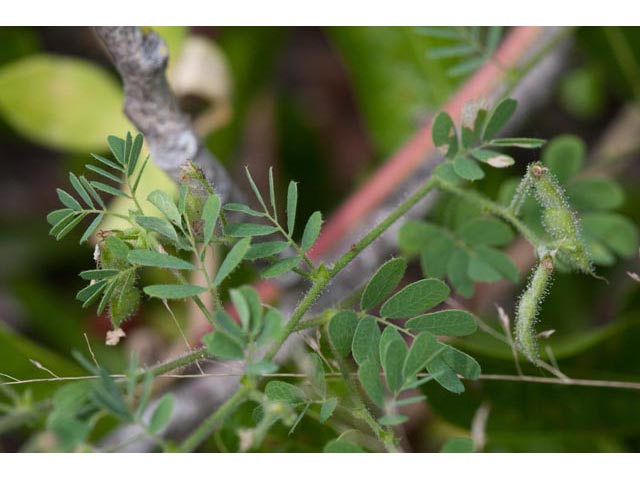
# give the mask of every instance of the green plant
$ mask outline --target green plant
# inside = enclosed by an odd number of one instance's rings
[[[300,230],[297,215],[298,185],[292,181],[287,188],[284,219],[273,174],[269,171],[269,192],[262,194],[247,169],[247,180],[260,208],[238,203],[223,204],[200,170],[190,163],[184,166],[177,201],[158,189],[142,201],[136,193],[147,160],[139,165],[142,136],[106,139],[114,159],[93,155],[102,166],[86,165],[113,185],[69,174],[74,194],[58,189],[58,195],[65,208],[50,213],[51,235],[60,240],[88,217],[95,216],[79,240],[87,242],[110,211],[99,192],[127,198],[133,203],[128,215],[115,214],[127,223],[127,228],[97,232],[96,267],[79,273],[89,284],[76,295],[85,307],[97,302],[97,313],[108,312],[114,330],[108,343],[117,343],[123,323],[132,316],[146,297],[164,302],[191,299],[210,322],[212,331],[201,338],[202,347],[153,368],[142,368],[133,357],[126,373],[112,376],[105,368],[76,354],[77,361],[90,375],[59,389],[47,409],[46,427],[57,436],[59,450],[93,449],[92,432],[104,417],[117,424],[134,424],[164,451],[194,451],[245,404],[252,406],[252,427],[239,431],[241,450],[260,449],[271,429],[284,425],[292,435],[305,417],[334,429],[339,436],[326,444],[325,451],[397,450],[401,447],[393,428],[409,420],[402,408],[427,398],[417,391],[433,380],[448,392],[459,394],[465,391],[463,380],[481,379],[481,367],[474,358],[450,344],[450,339],[474,334],[478,319],[464,309],[436,309],[449,299],[450,285],[463,296],[471,296],[477,282],[519,281],[518,271],[505,253],[498,249],[514,241],[513,228],[535,247],[538,263],[516,309],[516,349],[537,363],[534,321],[554,267],[593,274],[588,244],[584,242],[578,214],[570,207],[550,167],[533,162],[513,193],[508,206],[492,200],[464,183],[484,178],[484,167],[506,168],[515,162],[502,148],[540,148],[545,142],[538,139],[496,137],[516,110],[516,102],[507,98],[491,109],[471,108],[459,129],[445,112],[434,117],[433,141],[446,158],[429,179],[331,265],[316,261],[310,252],[321,232],[322,214],[311,213]],[[239,386],[230,398],[177,445],[161,436],[169,422],[175,401],[166,394],[148,414],[154,378],[207,359],[244,361]],[[418,255],[426,278],[403,284],[408,262],[402,257],[389,259],[367,280],[356,305],[354,299],[306,318],[316,300],[343,269],[414,205],[437,189],[445,198],[444,223],[409,221],[400,229],[399,244],[406,256]],[[253,264],[253,277],[276,278],[286,274],[302,276],[310,285],[290,315],[262,302],[258,292],[248,284],[236,286],[234,272],[243,264]],[[290,336],[309,328],[318,334],[300,367],[307,382],[296,384],[271,377],[276,374],[287,376],[288,366],[276,361],[276,356]],[[532,225],[524,213],[531,198],[537,203],[541,228]],[[140,276],[146,268],[160,271],[154,278],[168,279],[139,288]],[[442,451],[472,451],[470,439],[453,439]],[[214,249],[225,252],[215,272],[206,267]],[[347,412],[352,427],[333,420]],[[206,307],[203,294],[213,297],[213,308]],[[160,217],[148,214],[150,204],[160,212]],[[236,318],[222,300],[228,297]],[[205,281],[193,280],[196,271]]]

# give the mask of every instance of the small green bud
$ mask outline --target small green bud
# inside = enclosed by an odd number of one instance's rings
[[[203,233],[204,225],[202,218],[203,208],[208,197],[214,193],[201,168],[190,162],[182,168],[181,182],[187,187],[185,207],[185,215],[189,220],[191,228],[196,238],[201,238]]]
[[[571,208],[564,191],[548,168],[537,162],[530,165],[527,175],[532,178],[536,197],[543,209],[542,222],[546,231],[556,243],[557,252],[559,259],[576,269],[588,274],[594,275],[587,247],[582,238],[579,219],[577,215]]]

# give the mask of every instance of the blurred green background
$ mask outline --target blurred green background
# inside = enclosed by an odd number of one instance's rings
[[[303,28],[153,27],[167,40],[171,52],[168,78],[210,149],[237,178],[246,164],[263,185],[268,166],[274,166],[281,185],[291,177],[300,182],[301,217],[319,208],[327,216],[385,160],[398,149],[458,90],[472,70],[451,75],[459,60],[428,54],[448,42],[411,27]],[[92,248],[77,243],[80,233],[56,243],[47,233],[46,214],[57,205],[55,187],[67,184],[67,172],[80,170],[92,152],[103,153],[107,134],[122,135],[132,127],[122,112],[123,95],[119,79],[106,54],[90,28],[44,27],[0,27],[0,356],[0,372],[23,380],[43,375],[28,359],[38,360],[60,376],[82,373],[70,356],[73,349],[85,350],[85,332],[102,362],[115,370],[124,369],[127,349],[137,350],[150,363],[178,336],[158,305],[145,305],[129,325],[127,343],[113,349],[102,344],[109,321],[81,308],[74,296],[84,283],[76,274],[92,264]],[[446,436],[467,432],[479,405],[489,404],[486,451],[636,451],[640,449],[640,392],[502,382],[482,382],[458,397],[437,388],[428,387],[429,404],[408,426],[407,436],[414,451],[436,451]],[[577,135],[585,143],[588,164],[619,182],[625,197],[617,211],[638,225],[640,221],[640,114],[640,28],[588,28],[573,29],[560,76],[540,87],[548,91],[546,102],[527,112],[519,134],[549,139],[562,134]],[[640,287],[626,272],[640,272],[635,229],[630,245],[597,272],[609,280],[609,284],[578,275],[560,275],[544,305],[540,329],[558,330],[550,344],[563,371],[573,377],[640,381]],[[464,345],[480,362],[485,373],[514,373],[510,350],[480,332]],[[291,450],[321,451],[328,433],[305,419]],[[622,138],[629,146],[622,156],[598,156],[597,150],[609,130],[625,120]],[[511,172],[493,172],[476,187],[495,198],[503,180],[523,172],[530,154],[522,157]],[[482,289],[468,305],[490,324],[497,325],[495,310],[481,296],[491,294]],[[0,437],[0,449],[15,450],[28,436],[28,427]],[[146,177],[146,189],[171,188],[171,181],[155,168]],[[522,285],[509,289],[500,299],[510,311]],[[48,397],[53,386],[41,384],[29,388],[35,399]],[[275,429],[266,449],[287,441],[286,433]]]

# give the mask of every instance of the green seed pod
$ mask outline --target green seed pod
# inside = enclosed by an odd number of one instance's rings
[[[537,200],[543,208],[542,219],[543,226],[552,239],[556,242],[555,246],[557,250],[559,259],[576,269],[588,274],[594,275],[587,247],[582,238],[579,219],[575,212],[570,207],[562,188],[555,179],[549,169],[537,162],[530,165],[527,175],[533,179],[533,186]]]
[[[554,267],[551,255],[546,255],[540,261],[536,267],[530,279],[528,286],[520,298],[516,313],[515,337],[519,348],[531,362],[535,364],[538,357],[537,344],[534,327],[541,302],[545,295],[553,273]]]

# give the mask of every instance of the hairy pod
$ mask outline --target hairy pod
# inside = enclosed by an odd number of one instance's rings
[[[527,175],[531,177],[536,197],[542,208],[542,222],[545,229],[554,241],[560,259],[567,263],[574,268],[588,274],[594,275],[587,247],[582,238],[579,219],[567,200],[564,191],[548,168],[537,162],[530,165]]]
[[[532,363],[536,363],[538,356],[536,336],[534,329],[540,305],[545,295],[554,270],[553,260],[550,255],[546,255],[539,262],[534,270],[527,287],[520,298],[517,308],[516,314],[515,337],[519,348]]]

